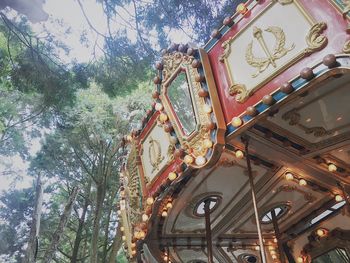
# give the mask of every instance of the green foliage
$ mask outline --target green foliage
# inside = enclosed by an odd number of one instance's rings
[[[16,190],[11,190],[4,193],[0,196],[0,255],[4,254],[14,259],[18,262],[20,262],[20,257],[23,256],[23,246],[28,230],[28,224],[32,214],[34,198],[33,189],[29,188],[30,189]]]

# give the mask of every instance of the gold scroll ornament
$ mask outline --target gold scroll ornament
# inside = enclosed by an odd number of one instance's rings
[[[149,154],[150,162],[153,168],[152,169],[152,173],[156,170],[160,169],[159,168],[160,163],[164,160],[164,156],[163,158],[161,152],[161,147],[159,142],[158,141],[151,138],[150,137],[149,145],[150,143],[149,150]]]
[[[292,50],[295,48],[295,43],[288,47],[286,47],[286,37],[283,29],[277,26],[269,26],[265,31],[274,35],[275,41],[274,47],[270,50],[268,47],[263,36],[263,32],[260,28],[254,27],[253,30],[253,36],[262,48],[266,56],[264,57],[256,57],[253,53],[253,44],[254,40],[249,43],[246,49],[246,53],[245,58],[247,63],[251,66],[257,69],[257,72],[252,75],[253,78],[256,77],[267,69],[270,65],[275,68],[277,67],[276,61],[288,54]],[[320,22],[312,26],[305,38],[307,46],[298,56],[291,60],[288,64],[291,63],[301,57],[317,51],[323,48],[327,43],[327,38],[322,33],[327,27],[326,23]],[[258,86],[248,90],[243,83],[233,83],[229,88],[229,95],[235,95],[235,100],[241,103],[245,102],[262,84]],[[219,59],[222,62],[228,63],[226,60],[231,52],[230,44],[235,40],[233,36],[222,44],[224,50]]]

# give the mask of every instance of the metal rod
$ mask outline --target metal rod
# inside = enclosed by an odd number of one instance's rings
[[[262,263],[267,263],[266,258],[263,241],[262,233],[261,228],[260,219],[258,211],[256,197],[254,183],[251,166],[248,147],[249,145],[249,141],[247,137],[245,140],[245,147],[247,166],[248,172],[250,185],[251,189],[252,199],[254,208],[255,216],[257,227],[259,239],[259,243],[260,249],[261,259]]]
[[[282,244],[280,237],[281,237],[279,229],[277,217],[275,211],[274,207],[271,211],[273,227],[274,227],[275,236],[277,240],[278,249],[280,257],[280,261],[283,263],[285,263],[285,258],[283,249]]]
[[[204,201],[205,222],[206,232],[207,247],[208,253],[208,263],[213,263],[213,259],[212,242],[212,234],[211,230],[210,213],[210,208],[211,200],[209,199]]]

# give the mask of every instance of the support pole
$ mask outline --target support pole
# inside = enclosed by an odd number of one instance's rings
[[[249,143],[249,139],[245,137],[244,144],[245,142],[245,147],[247,166],[249,178],[249,181],[251,189],[252,199],[254,208],[255,216],[257,227],[259,239],[259,243],[262,263],[267,263],[266,258],[263,241],[262,233],[261,228],[260,219],[258,211],[256,198],[254,182],[252,172],[249,154],[249,148],[248,150]]]
[[[211,200],[209,199],[205,200],[204,203],[205,221],[206,233],[207,247],[208,255],[208,263],[213,263],[213,259],[212,242],[212,234],[211,230],[210,213],[210,208]]]
[[[274,227],[275,236],[277,240],[278,249],[280,257],[280,261],[283,263],[285,263],[284,251],[283,250],[281,239],[280,239],[281,237],[278,224],[277,217],[275,211],[275,209],[272,209],[271,211],[273,227]]]

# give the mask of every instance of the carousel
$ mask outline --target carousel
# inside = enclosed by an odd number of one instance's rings
[[[250,0],[238,5],[235,15],[226,17],[221,28],[214,30],[208,43],[200,48],[174,44],[162,53],[155,79],[154,103],[142,121],[142,128],[126,136],[128,156],[121,172],[120,204],[118,208],[125,250],[130,262],[165,263],[214,263],[266,263],[281,262],[350,263],[350,39],[349,35],[350,1],[340,0]]]

